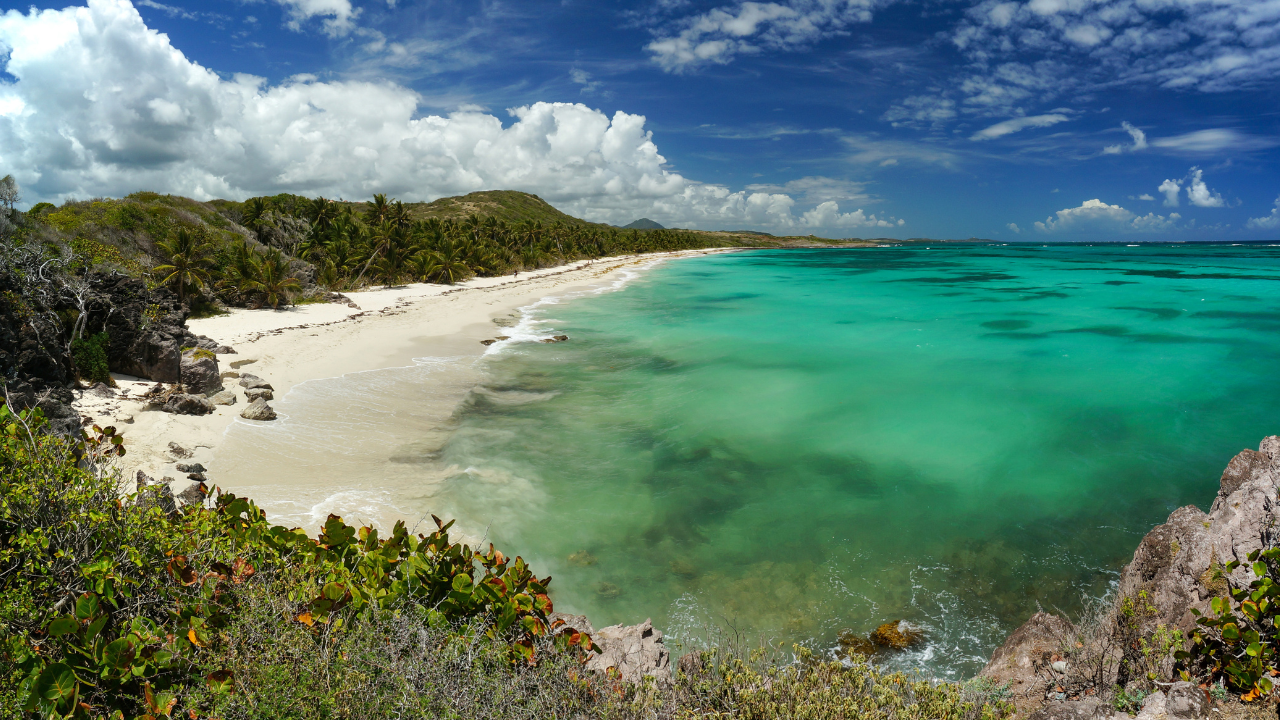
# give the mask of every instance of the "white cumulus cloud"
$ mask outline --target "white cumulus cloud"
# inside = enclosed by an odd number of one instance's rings
[[[1166,179],[1156,189],[1165,196],[1164,205],[1168,207],[1179,207],[1179,194],[1181,190],[1181,184],[1177,181],[1170,179]]]
[[[1180,215],[1173,213],[1166,217],[1150,213],[1144,216],[1138,215],[1118,205],[1107,204],[1098,199],[1085,200],[1080,206],[1060,210],[1042,222],[1035,222],[1037,231],[1048,233],[1060,232],[1086,234],[1113,232],[1144,232],[1167,231],[1175,228]]]
[[[1035,116],[1019,117],[1010,119],[990,126],[973,134],[969,139],[974,141],[989,140],[1018,132],[1028,128],[1033,128],[1047,127],[1071,119],[1065,115],[1056,113]]]
[[[825,201],[803,214],[801,220],[803,225],[816,228],[843,228],[874,227],[889,228],[904,225],[905,221],[886,217],[880,218],[873,214],[868,215],[861,209],[848,213],[840,213],[838,204],[834,201]]]
[[[0,166],[23,183],[28,201],[123,194],[144,188],[208,199],[283,192],[361,199],[380,191],[412,202],[491,188],[535,192],[567,212],[593,220],[617,223],[648,215],[671,226],[698,227],[751,224],[788,228],[802,221],[790,212],[795,200],[785,193],[740,191],[690,180],[668,168],[641,116],[619,111],[610,116],[581,104],[539,102],[509,110],[509,122],[474,108],[443,116],[418,114],[419,96],[403,86],[378,82],[324,82],[301,76],[273,86],[256,77],[237,75],[228,80],[188,59],[162,35],[148,28],[128,0],[89,0],[86,7],[0,14],[0,60],[11,81],[0,80]],[[293,2],[302,15],[340,18],[343,3],[330,0]]]
[[[1202,179],[1203,171],[1196,166],[1190,169],[1187,191],[1189,201],[1194,205],[1200,207],[1225,207],[1225,202],[1219,193],[1211,191]]]
[[[1250,218],[1245,225],[1250,228],[1261,229],[1275,229],[1280,228],[1280,197],[1277,198],[1269,215],[1257,218]]]

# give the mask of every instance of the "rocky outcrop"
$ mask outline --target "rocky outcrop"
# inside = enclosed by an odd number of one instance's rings
[[[140,470],[135,475],[135,484],[137,492],[136,503],[143,508],[158,507],[166,514],[175,512],[177,508],[176,501],[169,484],[165,480],[157,481]]]
[[[182,506],[203,504],[208,494],[208,489],[204,482],[196,481],[191,481],[186,488],[176,495],[176,499]]]
[[[1157,610],[1149,622],[1187,630],[1195,627],[1193,609],[1207,613],[1212,598],[1226,594],[1228,581],[1244,587],[1253,579],[1247,563],[1248,553],[1276,543],[1276,525],[1280,518],[1280,510],[1277,506],[1277,489],[1280,485],[1280,438],[1272,436],[1263,440],[1258,451],[1242,450],[1229,464],[1221,477],[1219,491],[1208,514],[1191,505],[1175,510],[1164,524],[1157,526],[1144,537],[1131,562],[1122,572],[1118,590],[1119,597],[1134,597],[1143,591]],[[1237,559],[1244,564],[1231,576],[1226,576],[1221,565]]]
[[[268,421],[276,419],[277,415],[271,406],[264,400],[259,398],[248,405],[241,413],[241,417],[245,419],[260,421]]]
[[[216,358],[210,350],[199,348],[182,352],[180,363],[180,373],[181,383],[191,392],[209,395],[220,392],[223,387]]]
[[[600,673],[608,672],[609,668],[616,668],[622,680],[631,683],[641,683],[645,677],[653,677],[659,686],[669,686],[672,681],[669,654],[663,642],[663,634],[653,628],[650,619],[643,623],[630,626],[616,625],[604,628],[591,635],[593,642],[601,647],[601,651],[590,658],[586,666],[588,670]]]
[[[1072,631],[1071,625],[1060,617],[1041,611],[1034,615],[1005,640],[995,652],[980,674],[1002,685],[1007,685],[1015,697],[1036,700],[1042,699],[1044,689],[1051,677],[1053,663],[1062,646],[1063,639],[1069,637]]]
[[[1157,525],[1142,539],[1130,563],[1123,568],[1116,592],[1117,602],[1142,596],[1144,612],[1139,616],[1144,633],[1161,626],[1186,632],[1195,628],[1194,610],[1208,615],[1211,599],[1227,595],[1229,586],[1245,587],[1253,579],[1247,556],[1255,550],[1276,545],[1280,510],[1277,498],[1280,487],[1280,437],[1272,436],[1263,439],[1257,451],[1244,449],[1232,459],[1220,478],[1219,489],[1208,514],[1191,505],[1176,509],[1163,524]],[[1053,662],[1059,652],[1069,653],[1060,640],[1069,637],[1073,629],[1062,619],[1040,611],[1015,632],[999,648],[981,674],[1001,683],[1009,683],[1017,697],[1041,700],[1055,678]],[[1209,704],[1200,688],[1179,681],[1166,694],[1155,693],[1138,718],[1206,718]],[[1087,700],[1049,703],[1031,717],[1042,720],[1091,716]],[[1243,564],[1230,575],[1224,565],[1236,559]]]
[[[274,399],[272,390],[267,387],[256,387],[245,390],[246,400],[250,402],[260,399],[267,401]]]

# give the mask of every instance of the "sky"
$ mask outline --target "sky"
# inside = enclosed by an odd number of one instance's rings
[[[646,216],[672,228],[739,229],[831,237],[979,237],[1008,242],[1280,239],[1280,0],[643,0],[471,0],[90,0],[83,5],[0,3],[0,171],[17,177],[27,205],[151,190],[207,199],[281,193],[363,200],[379,192],[410,202],[497,188],[532,192],[574,216],[618,225]]]

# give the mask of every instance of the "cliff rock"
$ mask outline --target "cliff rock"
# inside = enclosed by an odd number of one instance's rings
[[[639,683],[647,676],[652,676],[660,686],[669,686],[672,681],[669,654],[663,642],[662,633],[652,628],[651,620],[647,619],[644,623],[632,626],[614,625],[599,630],[592,635],[592,640],[601,647],[601,652],[592,656],[587,662],[586,669],[603,674],[611,667],[616,668],[625,682]]]
[[[1192,609],[1208,614],[1211,599],[1226,595],[1229,585],[1246,586],[1253,579],[1246,556],[1255,550],[1277,544],[1276,526],[1280,519],[1276,493],[1280,487],[1280,437],[1272,436],[1263,439],[1257,451],[1244,449],[1231,460],[1221,476],[1217,494],[1207,514],[1192,504],[1178,509],[1144,536],[1130,562],[1123,568],[1116,592],[1117,602],[1145,595],[1145,605],[1153,609],[1142,620],[1146,633],[1161,625],[1187,632],[1196,627]],[[1009,683],[1019,706],[1041,703],[1054,675],[1051,661],[1064,647],[1056,638],[1069,636],[1072,627],[1061,619],[1040,611],[1013,633],[995,653],[981,674],[1001,683]],[[1171,687],[1168,694],[1154,693],[1138,718],[1204,718],[1209,712],[1208,702],[1199,688],[1179,681]],[[1050,702],[1030,717],[1040,720],[1102,717],[1093,697],[1078,701]],[[1233,574],[1227,574],[1223,565],[1236,559],[1242,562]]]
[[[1263,440],[1258,451],[1246,449],[1233,458],[1221,476],[1219,491],[1207,515],[1193,505],[1175,510],[1164,524],[1154,527],[1142,540],[1131,563],[1123,569],[1118,589],[1119,597],[1133,597],[1144,591],[1157,610],[1150,623],[1189,630],[1195,626],[1191,609],[1207,612],[1211,598],[1225,594],[1229,580],[1243,587],[1252,579],[1246,558],[1250,552],[1275,543],[1277,534],[1274,528],[1280,518],[1276,500],[1280,474],[1280,438],[1272,436]],[[1225,576],[1221,566],[1233,560],[1244,563],[1231,577]]]
[[[979,675],[989,678],[999,684],[1007,684],[1015,698],[1042,699],[1043,690],[1051,676],[1051,668],[1055,653],[1061,650],[1062,639],[1068,637],[1072,631],[1071,625],[1060,617],[1042,611],[1037,613],[1010,635],[994,653]]]

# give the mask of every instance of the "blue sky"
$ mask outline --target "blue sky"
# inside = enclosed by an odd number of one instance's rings
[[[769,3],[679,0],[639,2],[429,2],[374,0],[94,0],[85,5],[46,2],[17,6],[0,17],[0,42],[6,74],[0,76],[0,165],[20,179],[28,202],[125,193],[144,188],[210,198],[287,191],[358,199],[381,190],[410,201],[503,187],[529,191],[582,218],[622,224],[643,215],[673,226],[850,237],[984,237],[1006,240],[1228,240],[1280,238],[1280,103],[1280,0],[923,0],[789,0]]]

